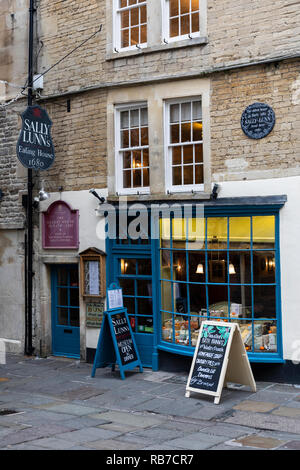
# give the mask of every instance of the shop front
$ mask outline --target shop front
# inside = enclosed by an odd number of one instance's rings
[[[143,364],[155,370],[159,369],[159,354],[163,351],[173,354],[192,357],[202,320],[216,320],[238,323],[250,362],[284,363],[282,341],[279,232],[280,210],[285,202],[284,198],[270,196],[265,198],[234,198],[227,200],[209,201],[204,204],[203,216],[197,217],[197,204],[193,203],[187,216],[182,205],[182,216],[171,211],[167,214],[151,213],[151,206],[147,208],[151,222],[148,237],[132,238],[118,234],[116,238],[107,240],[107,275],[109,282],[118,282],[123,290],[124,304],[128,312]]]

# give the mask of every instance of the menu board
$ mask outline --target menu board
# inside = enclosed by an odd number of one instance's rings
[[[190,398],[190,392],[195,392],[213,395],[215,404],[219,403],[224,383],[232,382],[250,386],[253,391],[256,392],[256,386],[249,361],[241,335],[239,325],[235,323],[212,321],[204,321],[201,326],[187,383],[185,397]]]
[[[122,308],[123,306],[123,302],[122,289],[118,288],[113,288],[115,289],[108,289],[107,291],[108,303],[109,309]]]
[[[132,338],[131,331],[126,314],[122,311],[119,313],[109,315],[111,320],[116,341],[122,364],[125,365],[138,360],[136,352],[134,343]]]
[[[223,364],[231,328],[230,326],[224,326],[204,324],[201,331],[200,340],[197,345],[197,354],[195,360],[194,365],[189,383],[191,387],[214,392],[217,392],[221,372]]]

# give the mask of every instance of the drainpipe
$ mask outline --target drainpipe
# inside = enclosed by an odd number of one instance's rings
[[[32,355],[34,349],[32,345],[32,310],[33,274],[33,222],[32,218],[33,206],[33,201],[32,194],[33,186],[32,169],[28,169],[27,182],[27,244],[26,249],[27,259],[25,263],[25,289],[27,290],[25,294],[26,309],[25,326],[25,354]],[[30,0],[29,9],[29,27],[28,50],[28,106],[32,106],[33,97],[33,93],[32,89],[33,85],[33,31],[34,7],[34,0]]]

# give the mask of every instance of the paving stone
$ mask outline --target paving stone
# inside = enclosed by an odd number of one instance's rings
[[[92,449],[101,450],[140,450],[141,446],[137,444],[135,445],[128,442],[121,442],[117,440],[110,439],[106,439],[106,440],[93,441],[92,443],[86,444],[85,444],[88,448]]]
[[[73,401],[71,400],[79,400],[77,399],[84,400],[89,399],[89,398],[101,395],[108,391],[109,390],[104,390],[98,389],[94,387],[81,387],[73,390],[69,390],[59,395],[58,395],[61,399]]]
[[[95,427],[86,428],[69,432],[61,433],[56,435],[57,438],[77,443],[87,443],[102,439],[107,439],[114,438],[120,435],[120,432],[112,431],[107,430]]]
[[[224,420],[224,422],[233,424],[244,425],[246,426],[260,429],[273,430],[298,434],[300,434],[300,421],[295,419],[278,416],[272,414],[254,413],[248,413],[239,411],[234,413],[234,415]]]
[[[274,403],[248,400],[246,400],[233,407],[234,409],[244,411],[249,411],[255,413],[266,413],[270,411],[275,409],[278,405]]]
[[[128,425],[124,423],[107,422],[103,424],[97,424],[97,427],[113,431],[116,431],[124,433],[135,431],[135,430],[140,429],[140,426],[138,426]]]
[[[45,406],[48,410],[53,411],[57,413],[62,413],[79,416],[88,415],[92,413],[96,413],[99,411],[95,408],[93,408],[84,406],[76,405],[69,403],[64,403],[66,404],[62,404],[50,405],[41,406],[38,408],[45,408]]]
[[[281,447],[278,449],[283,450],[300,450],[300,440],[294,440],[286,443]]]
[[[300,418],[300,408],[282,407],[280,407],[272,411],[272,415],[275,415],[288,417],[295,418],[295,419]]]
[[[70,441],[59,438],[59,439],[55,437],[50,437],[52,438],[45,438],[36,440],[31,442],[30,445],[35,445],[43,448],[57,450],[70,450],[73,446],[74,448],[74,443],[70,442]]]
[[[150,439],[154,442],[161,442],[175,438],[182,437],[186,434],[188,434],[183,428],[181,431],[177,429],[171,430],[166,428],[162,426],[154,426],[156,427],[147,428],[139,430],[134,431],[130,433],[133,436],[143,437],[149,439]]]
[[[166,440],[163,444],[174,446],[181,449],[200,450],[208,449],[214,445],[224,442],[227,439],[223,436],[216,436],[208,435],[202,432],[197,433],[193,433],[189,435],[184,437],[171,440]]]
[[[109,411],[109,412],[92,415],[90,415],[91,419],[94,416],[108,421],[112,421],[118,423],[124,423],[124,424],[143,428],[155,425],[161,423],[164,419],[160,417],[148,416],[140,414],[128,413],[121,412],[115,411]]]
[[[270,450],[275,449],[279,447],[284,444],[285,444],[284,441],[278,440],[279,439],[269,438],[252,434],[248,436],[239,438],[234,441],[237,445],[240,445],[248,447],[257,448],[267,449]]]
[[[215,424],[217,425],[212,425],[208,427],[201,428],[201,432],[211,435],[223,436],[228,438],[231,437],[238,437],[244,435],[247,431],[244,426],[237,426],[222,424]],[[248,428],[250,433],[252,428]]]

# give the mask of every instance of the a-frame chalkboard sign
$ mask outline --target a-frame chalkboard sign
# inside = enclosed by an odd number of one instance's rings
[[[214,396],[214,404],[219,403],[224,384],[231,382],[245,385],[249,385],[254,392],[256,391],[256,386],[239,327],[237,323],[232,323],[213,321],[202,322],[188,379],[185,396],[190,398],[190,392],[196,392]]]
[[[139,355],[128,317],[127,313],[127,309],[123,307],[122,291],[116,283],[112,283],[107,291],[107,296],[108,308],[104,313],[93,366],[91,376],[95,377],[96,369],[111,366],[114,371],[116,362],[119,366],[121,378],[125,379],[124,371],[133,369],[138,366],[141,372],[143,372],[142,364]]]

